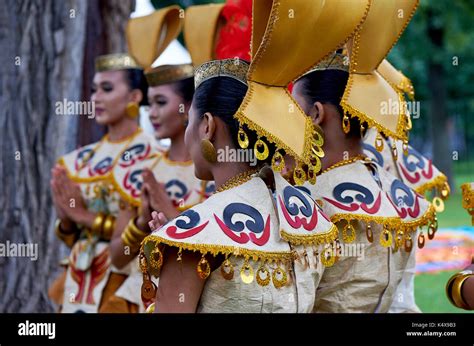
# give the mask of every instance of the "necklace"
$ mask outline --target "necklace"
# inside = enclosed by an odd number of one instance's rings
[[[321,172],[321,174],[325,173],[331,170],[342,166],[347,165],[359,160],[366,160],[368,159],[366,155],[360,154],[348,159],[340,161],[333,165],[327,168]]]
[[[245,183],[251,179],[253,174],[254,174],[258,171],[257,169],[253,169],[253,170],[246,171],[239,174],[233,177],[228,180],[223,184],[216,189],[215,193],[217,193],[236,187]]]

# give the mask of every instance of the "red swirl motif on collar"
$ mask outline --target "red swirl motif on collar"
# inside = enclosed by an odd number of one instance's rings
[[[314,202],[305,196],[303,192],[296,188],[291,186],[286,186],[283,191],[283,200],[281,195],[278,195],[278,200],[283,214],[289,225],[295,229],[298,229],[302,227],[307,231],[312,231],[316,228],[318,221],[318,208]],[[299,206],[295,203],[290,203],[290,198],[296,198],[303,206]]]
[[[270,235],[270,215],[268,215],[265,222],[264,221],[263,217],[259,211],[250,205],[242,203],[231,203],[224,208],[223,215],[223,220],[221,219],[214,213],[214,217],[221,230],[232,240],[240,244],[245,244],[250,241],[258,246],[263,246],[268,242]],[[244,222],[240,221],[232,222],[232,217],[237,214],[248,216],[251,219]]]
[[[200,224],[201,219],[200,214],[190,208],[179,215],[173,225],[167,227],[165,231],[168,236],[173,239],[184,239],[192,237],[199,233],[207,227],[209,221]]]
[[[390,192],[390,196],[387,192],[387,196],[401,218],[405,219],[409,216],[412,218],[416,218],[420,216],[420,210],[419,199],[423,198],[398,179],[394,179],[391,185]]]
[[[333,195],[336,200],[325,197],[323,199],[340,209],[351,212],[361,209],[365,212],[372,215],[376,214],[380,209],[382,197],[381,191],[377,194],[377,198],[375,200],[373,193],[368,189],[360,184],[352,183],[340,183],[333,190]],[[343,197],[343,193],[348,191],[354,191],[359,192],[354,197],[348,196]],[[359,203],[354,202],[355,199]]]
[[[123,151],[121,155],[118,163],[120,167],[129,167],[135,165],[136,163],[145,159],[148,157],[151,151],[151,145],[148,143],[137,143]]]
[[[409,146],[407,156],[403,155],[398,161],[398,165],[401,171],[403,176],[409,183],[414,184],[418,183],[423,177],[426,179],[431,179],[433,176],[433,168],[432,161],[427,159],[420,154],[416,150]]]

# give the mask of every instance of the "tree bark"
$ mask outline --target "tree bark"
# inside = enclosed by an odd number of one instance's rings
[[[441,63],[431,58],[428,65],[428,79],[430,87],[431,99],[430,107],[431,115],[431,127],[433,143],[433,160],[435,164],[448,178],[450,186],[454,186],[454,182],[452,176],[452,168],[453,154],[450,145],[452,143],[448,129],[448,117],[446,105],[447,89],[445,78],[445,72]],[[434,26],[435,20],[435,15],[431,9],[428,13],[428,35],[433,45],[437,51],[444,51],[444,28],[441,26]]]
[[[87,116],[55,114],[56,102],[80,100],[90,85],[84,81],[85,76],[91,79],[93,67],[90,63],[93,53],[88,58],[89,64],[85,65],[85,47],[94,44],[86,34],[90,23],[88,18],[91,14],[87,9],[97,1],[69,0],[64,1],[44,0],[2,0],[0,7],[0,166],[0,246],[26,244],[37,245],[37,261],[18,256],[0,257],[0,312],[52,312],[55,308],[47,296],[47,288],[59,270],[58,262],[68,252],[52,232],[55,217],[50,192],[50,171],[58,157],[77,146],[78,120]],[[99,3],[109,12],[100,12],[107,38],[98,45],[98,50],[113,49],[117,51],[124,49],[123,29],[135,1],[104,0]]]

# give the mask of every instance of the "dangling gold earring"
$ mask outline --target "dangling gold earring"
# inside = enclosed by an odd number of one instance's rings
[[[126,113],[128,117],[132,119],[136,119],[138,117],[139,113],[139,107],[138,103],[134,102],[129,102],[126,107]]]
[[[201,140],[201,152],[204,158],[210,163],[216,163],[217,161],[217,152],[212,142],[208,139],[205,139]]]
[[[342,124],[343,130],[345,134],[348,134],[350,130],[350,120],[346,113],[345,115],[344,113],[343,121],[342,119]]]

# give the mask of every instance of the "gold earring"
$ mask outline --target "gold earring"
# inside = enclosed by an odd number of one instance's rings
[[[242,149],[246,149],[247,148],[249,144],[249,140],[247,135],[246,133],[240,125],[238,132],[238,142],[240,146]]]
[[[350,130],[350,120],[346,113],[345,115],[344,113],[343,121],[342,119],[342,124],[343,130],[345,134],[348,134]]]
[[[203,156],[208,162],[212,163],[216,163],[217,161],[217,152],[212,142],[208,139],[204,139],[202,140],[201,141],[201,152]]]
[[[129,118],[134,119],[138,117],[139,113],[139,107],[138,103],[133,102],[129,102],[126,107],[126,113]]]
[[[363,123],[361,123],[360,128],[360,137],[363,138],[364,138],[365,134],[365,131],[366,129]]]
[[[285,165],[284,157],[283,156],[280,151],[281,150],[277,150],[273,156],[272,159],[272,167],[275,172],[280,172],[284,169]]]
[[[257,158],[257,159],[262,161],[266,159],[269,155],[269,150],[267,145],[262,139],[258,139],[255,143],[254,148],[255,155]],[[262,151],[258,150],[261,149],[262,149]]]

